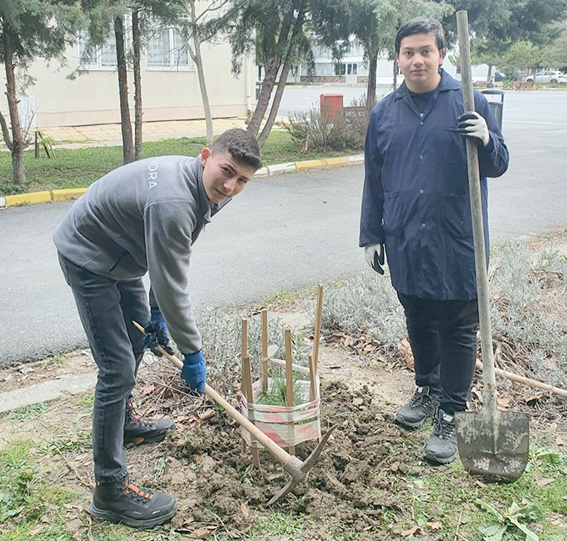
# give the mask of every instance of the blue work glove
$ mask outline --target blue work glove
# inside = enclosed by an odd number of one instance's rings
[[[158,307],[153,307],[150,312],[150,322],[144,329],[145,333],[144,346],[152,351],[157,356],[161,356],[161,352],[157,349],[159,344],[171,355],[175,354],[170,345],[167,325]]]
[[[371,244],[364,247],[365,251],[365,256],[366,260],[371,267],[378,273],[382,275],[384,274],[383,266],[385,261],[384,254],[384,245],[381,243],[374,243],[376,244]]]
[[[201,351],[194,352],[195,353],[184,355],[183,366],[181,373],[182,378],[192,390],[196,391],[199,393],[203,393],[205,389],[206,377],[207,372],[204,357]]]

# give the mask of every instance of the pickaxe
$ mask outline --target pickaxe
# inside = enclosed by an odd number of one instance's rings
[[[265,449],[269,451],[291,477],[290,481],[274,496],[270,499],[267,505],[272,505],[293,490],[300,481],[304,480],[319,457],[329,438],[336,427],[331,427],[323,437],[315,449],[306,460],[302,461],[284,450],[243,415],[231,405],[219,394],[206,383],[204,392],[227,412],[236,422],[247,430]],[[162,347],[158,345],[158,351],[180,369],[184,368],[182,361],[175,356],[171,355]],[[144,328],[134,321],[134,326],[143,333]]]

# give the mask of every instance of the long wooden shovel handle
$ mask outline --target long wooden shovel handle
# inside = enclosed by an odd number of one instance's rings
[[[290,459],[294,458],[259,429],[243,415],[230,404],[218,393],[207,384],[205,386],[205,393],[209,396],[231,416],[235,420],[248,431],[254,437],[284,466]],[[175,356],[171,355],[162,347],[158,345],[158,350],[173,364],[181,370],[183,367],[183,362]],[[143,333],[145,329],[133,320],[134,326]]]
[[[497,410],[496,386],[492,345],[492,335],[490,318],[489,291],[487,272],[481,196],[481,189],[477,142],[467,136],[466,145],[468,176],[473,233],[475,266],[478,297],[478,303],[481,337],[481,348],[484,367],[483,374],[484,390],[483,388],[484,407],[495,415]],[[461,69],[461,77],[464,112],[475,110],[470,53],[470,43],[467,11],[461,10],[456,13],[459,42],[459,49]]]
[[[522,376],[496,368],[495,369],[495,374],[515,382],[539,388],[550,392],[559,396],[567,398],[567,390],[555,387],[548,384]],[[477,360],[476,365],[476,369],[483,370],[483,364]]]

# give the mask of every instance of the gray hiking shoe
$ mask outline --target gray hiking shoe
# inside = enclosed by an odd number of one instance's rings
[[[454,416],[446,413],[441,409],[439,409],[435,425],[434,433],[430,437],[424,449],[423,458],[435,464],[447,464],[451,462],[456,458],[458,451],[456,433],[456,428]]]
[[[410,399],[409,403],[399,409],[396,413],[394,418],[396,422],[405,427],[412,428],[417,428],[421,426],[427,418],[434,417],[438,406],[438,402],[435,396],[431,396],[429,387],[426,386],[422,387],[418,387],[412,398]]]

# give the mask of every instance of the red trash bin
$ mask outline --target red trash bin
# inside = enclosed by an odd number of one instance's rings
[[[321,124],[328,124],[333,123],[340,119],[344,118],[343,101],[343,94],[320,94],[320,106]]]

